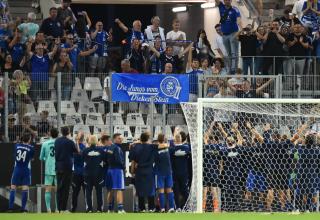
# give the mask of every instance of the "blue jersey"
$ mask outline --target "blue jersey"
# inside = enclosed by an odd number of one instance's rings
[[[145,144],[137,144],[130,150],[129,155],[129,160],[134,161],[138,164],[136,173],[137,172],[142,173],[147,175],[149,174],[153,174],[155,159],[155,158],[157,151],[157,145]]]
[[[95,146],[91,146],[91,147],[84,149],[82,153],[82,157],[84,161],[84,176],[88,176],[101,177],[104,175],[104,165],[106,158],[106,154],[103,149],[103,148]]]
[[[219,6],[219,10],[221,19],[220,24],[221,22],[221,30],[224,35],[228,35],[235,32],[238,32],[239,28],[237,23],[237,19],[241,16],[239,11],[238,8],[234,7],[232,7],[229,9],[227,9],[225,5],[221,2],[220,2]]]
[[[77,72],[78,61],[78,57],[81,51],[80,50],[78,47],[75,48],[68,52],[70,53],[69,54],[70,60],[73,66],[72,68],[72,72]],[[70,44],[66,44],[66,43],[61,45],[61,48],[71,48]]]
[[[107,161],[109,169],[123,169],[125,168],[124,155],[124,154],[120,146],[116,144],[112,144],[107,150]]]
[[[84,150],[85,149],[85,145],[82,143],[80,143],[79,146],[80,154],[74,154],[73,169],[73,173],[77,174],[78,175],[83,175],[84,162],[82,157],[81,154]]]
[[[188,168],[189,164],[189,160],[191,152],[191,149],[189,144],[183,144],[179,145],[172,145],[169,150],[170,150],[173,174],[175,175],[184,176],[189,174]]]
[[[298,148],[298,157],[299,157],[297,165],[297,185],[300,190],[304,193],[314,193],[319,189],[320,183],[319,185],[320,177],[320,149],[318,146],[314,146],[310,145],[302,146],[300,145]]]
[[[223,165],[224,177],[226,180],[235,181],[239,180],[239,179],[243,173],[241,173],[243,164],[241,158],[242,160],[242,149],[240,146],[236,146],[233,148],[225,148],[222,153]]]
[[[14,63],[17,65],[19,65],[24,55],[25,51],[25,45],[20,43],[18,43],[14,45],[11,50],[11,54],[13,62]]]
[[[31,58],[31,81],[49,81],[49,66],[50,60],[49,55],[45,55],[41,57],[37,56],[38,55],[33,55]]]
[[[170,157],[169,148],[161,148],[163,149],[158,149],[155,161],[155,170],[156,174],[164,176],[173,174],[172,173],[171,162]]]
[[[199,85],[198,78],[200,74],[203,74],[203,71],[201,70],[192,70],[191,72],[187,72],[187,73],[189,76],[189,93],[192,94],[198,95],[198,89]]]
[[[98,48],[95,53],[96,54],[100,57],[107,56],[107,40],[109,36],[107,32],[103,31],[102,32],[98,32],[94,40],[93,44],[98,46]]]
[[[22,169],[31,169],[30,162],[34,156],[34,147],[30,145],[26,144],[22,144],[20,143],[15,145],[15,168]]]
[[[207,145],[204,145],[203,152],[203,159],[204,167],[203,165],[204,174],[214,174],[218,175],[220,171],[220,162],[222,159],[223,154],[223,150],[224,148],[222,144],[211,144]]]

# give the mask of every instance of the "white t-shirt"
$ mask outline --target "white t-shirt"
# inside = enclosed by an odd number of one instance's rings
[[[108,95],[106,91],[106,89],[110,89],[111,85],[110,86],[111,82],[110,78],[108,75],[106,78],[105,76],[104,82],[103,95],[102,99],[105,101],[109,101],[109,99]]]
[[[168,32],[166,36],[166,39],[169,40],[178,40],[181,35],[183,36],[183,40],[186,40],[186,36],[185,32],[179,31],[176,32],[172,30],[173,31]],[[182,50],[183,52],[183,47],[179,46],[174,46],[173,49],[173,55],[178,55]]]
[[[223,39],[222,36],[218,35],[216,35],[216,37],[214,41],[214,50],[218,50],[219,48],[222,52],[222,53],[225,57],[229,55],[228,54],[223,43]],[[213,51],[215,52],[217,51]]]

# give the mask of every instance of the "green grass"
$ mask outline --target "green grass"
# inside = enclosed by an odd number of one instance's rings
[[[214,220],[320,220],[320,213],[313,213],[296,215],[285,213],[268,214],[260,213],[230,213],[214,214],[210,213],[202,214],[183,214],[179,213],[175,214],[116,214],[87,214],[84,213],[80,214],[0,214],[0,219],[3,220],[109,220],[107,219],[114,220],[205,220],[209,219]]]

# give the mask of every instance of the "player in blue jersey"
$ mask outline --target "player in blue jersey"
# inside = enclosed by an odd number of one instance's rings
[[[302,144],[298,146],[298,157],[299,157],[297,165],[297,178],[296,182],[297,184],[296,188],[298,189],[298,198],[297,206],[300,211],[315,211],[317,204],[318,199],[317,197],[317,193],[319,189],[319,184],[320,178],[319,180],[320,168],[320,148],[317,144],[316,135],[315,133],[309,132],[304,139]]]
[[[83,132],[79,132],[76,137],[75,142],[79,149],[79,154],[74,154],[73,166],[72,185],[71,183],[72,191],[72,192],[71,212],[76,212],[77,208],[78,200],[78,196],[82,187],[83,191],[84,193],[85,191],[84,180],[83,173],[84,167],[84,163],[83,159],[81,155],[83,151],[86,147],[84,142],[84,138],[85,136]]]
[[[28,195],[29,185],[31,185],[31,163],[30,163],[33,158],[34,154],[34,147],[30,145],[31,139],[31,133],[24,133],[21,139],[22,143],[15,144],[15,152],[14,150],[15,162],[11,182],[11,187],[9,201],[9,211],[13,210],[16,191],[17,186],[22,186],[22,204],[21,211],[26,213],[26,206]]]
[[[82,156],[84,163],[84,182],[85,186],[86,208],[86,212],[90,213],[93,211],[92,196],[92,192],[94,186],[96,191],[97,205],[97,212],[103,212],[103,190],[102,192],[104,181],[104,166],[106,159],[106,154],[102,148],[97,146],[98,141],[95,135],[89,136],[88,147],[82,151]]]
[[[191,150],[190,145],[186,143],[187,136],[184,132],[180,132],[180,133],[175,135],[175,140],[170,147],[169,151],[170,150],[172,166],[174,184],[173,185],[173,189],[175,197],[175,203],[178,210],[183,208],[186,202],[189,195],[189,171],[188,167],[189,159],[191,154]]]
[[[112,140],[110,136],[108,135],[102,135],[100,139],[100,144],[105,153],[107,153],[108,149],[112,146]],[[107,204],[108,212],[112,212],[114,208],[114,200],[112,190],[108,190],[108,189],[106,199]],[[108,164],[106,160],[104,168],[104,174],[105,186],[106,186],[108,174]]]
[[[169,205],[169,209],[168,212],[174,212],[175,210],[174,198],[174,194],[172,189],[173,185],[172,171],[171,164],[169,149],[169,145],[170,144],[166,143],[165,137],[163,134],[159,134],[158,139],[158,150],[155,161],[156,186],[158,193],[159,200],[160,206],[160,210],[161,212],[165,212],[166,208],[165,195],[166,192]]]
[[[245,144],[246,148],[246,157],[248,158],[249,166],[249,170],[246,181],[246,193],[245,197],[246,209],[250,211],[264,210],[265,206],[267,188],[266,175],[267,170],[266,169],[266,145],[263,138],[249,122],[247,122],[246,126],[248,130],[251,134],[250,140],[254,140],[251,143],[249,141]],[[258,202],[252,199],[254,198],[259,198]]]
[[[107,175],[106,186],[109,191],[112,190],[115,195],[117,201],[118,207],[118,213],[124,213],[123,206],[123,190],[125,189],[124,180],[124,171],[125,167],[124,160],[124,154],[121,148],[122,143],[122,139],[121,134],[117,133],[113,135],[113,144],[109,147],[107,151],[108,171]]]
[[[45,183],[44,181],[45,187],[45,201],[48,214],[49,213],[51,213],[51,194],[56,191],[57,181],[56,177],[55,164],[55,150],[54,145],[55,141],[59,134],[59,131],[55,128],[51,128],[50,133],[51,139],[43,143],[42,146],[39,159],[45,162]],[[57,201],[55,196],[56,206],[56,211],[57,209]]]
[[[135,175],[135,182],[136,194],[138,197],[138,204],[140,212],[146,212],[145,201],[147,198],[148,202],[148,206],[149,212],[155,212],[155,186],[154,169],[155,157],[158,149],[158,145],[151,144],[149,143],[150,137],[150,133],[142,133],[140,137],[140,143],[136,143],[131,147],[129,155],[129,159],[131,160],[131,173]]]
[[[232,133],[236,135],[237,140],[233,137],[228,135],[225,131],[221,123],[218,123],[218,127],[226,142],[226,146],[223,150],[221,155],[223,162],[223,187],[225,198],[224,197],[223,211],[235,211],[239,210],[239,206],[243,198],[241,197],[244,195],[242,183],[243,169],[243,151],[244,151],[242,143],[243,143],[243,138],[240,133],[238,129],[238,124],[236,123],[232,124],[232,130],[231,128]]]
[[[221,183],[220,178],[221,173],[222,169],[222,154],[224,146],[220,142],[218,136],[213,136],[209,134],[205,136],[205,141],[204,139],[205,144],[203,148],[203,163],[205,164],[203,167],[203,210],[206,211],[207,209],[207,200],[208,190],[211,194],[213,211],[218,213],[219,207],[218,188]]]

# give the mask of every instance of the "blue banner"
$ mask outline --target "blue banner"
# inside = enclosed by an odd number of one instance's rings
[[[159,104],[174,104],[182,102],[187,102],[189,99],[189,80],[188,75],[179,75],[173,74],[161,75],[139,74],[134,74],[116,73],[112,75],[112,101],[129,102],[144,102],[148,103],[152,102]]]

